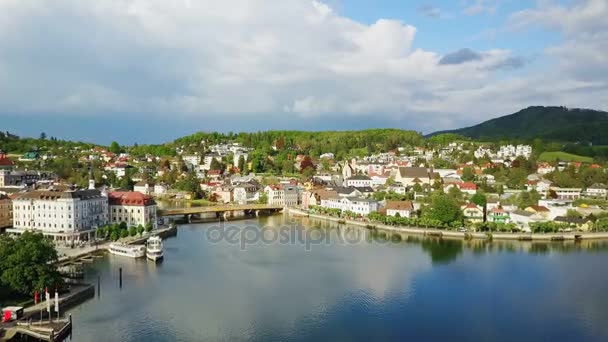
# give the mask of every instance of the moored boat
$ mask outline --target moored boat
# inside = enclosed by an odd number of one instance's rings
[[[161,260],[164,256],[163,247],[163,243],[161,238],[157,236],[151,236],[147,241],[146,255],[149,260],[156,261]]]
[[[134,258],[138,258],[146,256],[146,247],[142,245],[129,245],[118,243],[113,243],[109,245],[109,250],[111,254],[128,257]]]

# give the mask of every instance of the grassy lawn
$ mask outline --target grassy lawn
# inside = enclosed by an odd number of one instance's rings
[[[594,158],[589,157],[581,156],[564,152],[543,152],[539,157],[539,161],[549,162],[553,162],[557,160],[570,162],[571,161],[581,162],[588,163],[592,163]]]

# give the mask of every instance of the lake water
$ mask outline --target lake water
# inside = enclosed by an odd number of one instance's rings
[[[101,295],[71,310],[74,320],[73,341],[247,341],[392,340],[433,341],[437,340],[548,341],[608,341],[608,244],[604,242],[578,244],[570,243],[547,244],[511,242],[507,243],[409,238],[399,242],[387,240],[361,228],[340,227],[323,222],[274,216],[269,218],[231,222],[221,227],[216,224],[197,224],[181,226],[176,237],[165,240],[165,260],[161,263],[110,256],[87,266],[87,281],[96,284],[98,275],[101,280]],[[220,233],[236,230],[245,236],[243,244],[218,239]],[[123,287],[119,288],[118,276],[120,266],[123,270]],[[254,242],[262,230],[267,240]],[[302,240],[301,235],[314,239],[314,244]],[[282,241],[273,240],[275,232]]]

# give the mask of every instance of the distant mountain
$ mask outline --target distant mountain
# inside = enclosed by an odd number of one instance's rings
[[[590,142],[596,145],[608,145],[608,112],[585,109],[572,109],[564,107],[554,107],[532,106],[513,114],[493,119],[474,126],[453,130],[436,132],[429,135],[430,136],[446,133],[453,133],[476,139],[485,140],[516,139],[529,139],[540,138],[544,140],[552,140],[566,142]]]

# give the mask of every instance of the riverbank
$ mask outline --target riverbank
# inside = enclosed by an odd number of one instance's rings
[[[314,214],[310,214],[302,209],[288,208],[288,215],[296,217],[307,217],[312,218],[367,228],[411,235],[465,239],[500,240],[527,241],[566,241],[589,240],[608,240],[608,232],[600,233],[587,233],[583,232],[561,233],[534,234],[530,233],[494,233],[472,232],[462,232],[414,227],[390,226],[374,222],[364,222],[339,218],[324,215]]]

